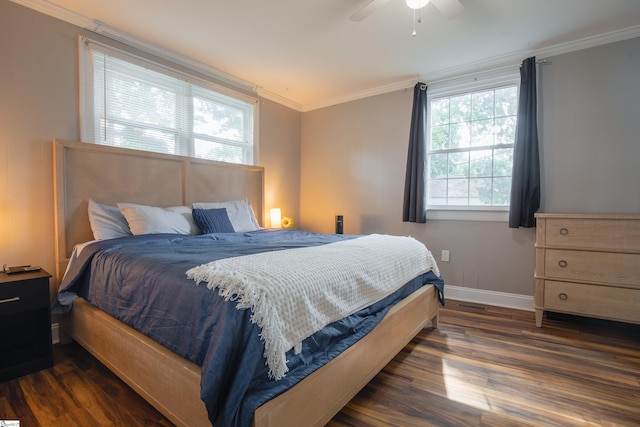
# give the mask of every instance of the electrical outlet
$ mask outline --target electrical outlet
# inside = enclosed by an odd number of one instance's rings
[[[449,250],[442,250],[441,259],[444,262],[449,262]]]

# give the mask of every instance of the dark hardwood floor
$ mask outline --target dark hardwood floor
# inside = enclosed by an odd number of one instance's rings
[[[533,313],[448,300],[447,306],[441,310],[439,330],[425,329],[368,385],[330,422],[332,426],[640,426],[640,325],[630,325],[557,315],[543,321],[543,328],[535,328]],[[172,426],[169,422],[81,348],[72,344],[55,347],[55,364],[53,368],[0,384],[0,419],[21,419],[21,427],[46,426]]]
[[[640,426],[640,325],[629,325],[556,315],[556,320],[543,320],[543,328],[535,328],[533,313],[450,301],[442,311],[438,330],[424,330],[368,385],[335,417],[331,426],[569,426]]]

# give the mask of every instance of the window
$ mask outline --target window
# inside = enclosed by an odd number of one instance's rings
[[[462,93],[434,96],[430,96],[427,145],[427,209],[441,209],[508,210],[510,193],[517,110],[518,86],[514,82],[498,86]]]
[[[254,115],[257,103],[252,99],[228,90],[223,94],[220,88],[208,83],[89,40],[83,39],[79,45],[85,50],[81,55],[81,87],[83,103],[83,140],[100,144],[209,159],[234,163],[253,164],[255,160],[254,151]]]

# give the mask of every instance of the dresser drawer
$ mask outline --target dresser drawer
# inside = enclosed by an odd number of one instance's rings
[[[544,273],[545,277],[577,281],[595,282],[605,284],[614,284],[624,287],[640,288],[640,254],[611,253],[607,252],[576,251],[555,249],[546,249],[545,254],[545,264]]]
[[[571,218],[546,218],[545,231],[546,246],[559,246],[571,248],[581,248],[640,251],[640,220]]]
[[[544,294],[544,310],[555,311],[618,320],[640,323],[640,290],[624,288],[620,288],[553,281],[546,280]]]

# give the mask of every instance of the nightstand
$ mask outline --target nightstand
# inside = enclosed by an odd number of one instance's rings
[[[53,357],[51,331],[49,281],[51,275],[43,270],[33,272],[10,274],[0,272],[0,382],[15,378],[30,373],[53,366]]]

